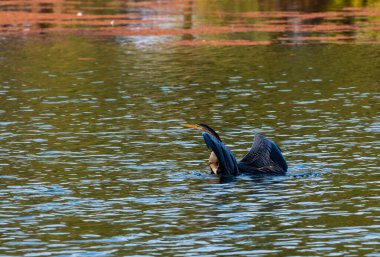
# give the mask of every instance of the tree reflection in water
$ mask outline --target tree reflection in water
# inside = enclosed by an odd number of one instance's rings
[[[254,1],[178,0],[156,1],[90,1],[39,0],[35,1],[0,1],[0,35],[16,35],[20,34],[33,35],[54,33],[59,34],[83,34],[94,36],[147,36],[151,37],[170,36],[170,41],[182,44],[188,44],[251,45],[280,43],[284,44],[333,43],[379,43],[379,30],[380,4],[375,1],[317,1],[303,0],[269,1],[258,0]]]

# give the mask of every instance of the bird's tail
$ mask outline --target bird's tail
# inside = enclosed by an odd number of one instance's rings
[[[239,175],[239,171],[237,162],[233,154],[222,142],[218,140],[207,132],[206,132],[204,133],[203,134],[204,140],[206,144],[209,149],[211,148],[212,150],[215,154],[218,160],[219,166],[219,171],[220,175],[225,176],[234,176]]]

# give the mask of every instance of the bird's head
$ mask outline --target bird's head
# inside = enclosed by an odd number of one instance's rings
[[[205,124],[183,124],[183,126],[190,128],[196,129],[202,132],[206,132],[208,133],[217,139],[221,142],[222,141],[218,134],[212,128]]]

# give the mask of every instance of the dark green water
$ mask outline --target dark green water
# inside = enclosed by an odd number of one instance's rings
[[[37,36],[0,36],[0,256],[358,256],[379,256],[380,221],[379,196],[379,131],[380,44],[333,44],[241,46],[181,46],[172,44],[169,38],[119,37],[100,38],[81,35],[41,35]],[[220,133],[224,141],[240,159],[250,147],[254,132],[260,132],[276,142],[282,149],[290,167],[288,176],[258,179],[242,176],[235,181],[222,184],[206,167],[209,154],[199,133],[183,128],[180,123],[206,122]]]

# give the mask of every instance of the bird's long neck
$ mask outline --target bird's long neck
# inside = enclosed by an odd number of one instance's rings
[[[218,174],[218,171],[219,165],[217,157],[213,151],[212,151],[210,155],[208,163],[210,168],[211,172],[215,174]]]
[[[207,125],[205,124],[199,124],[197,125],[201,126],[203,131],[207,132],[217,139],[221,142],[222,142],[221,138],[220,137],[216,131]]]

